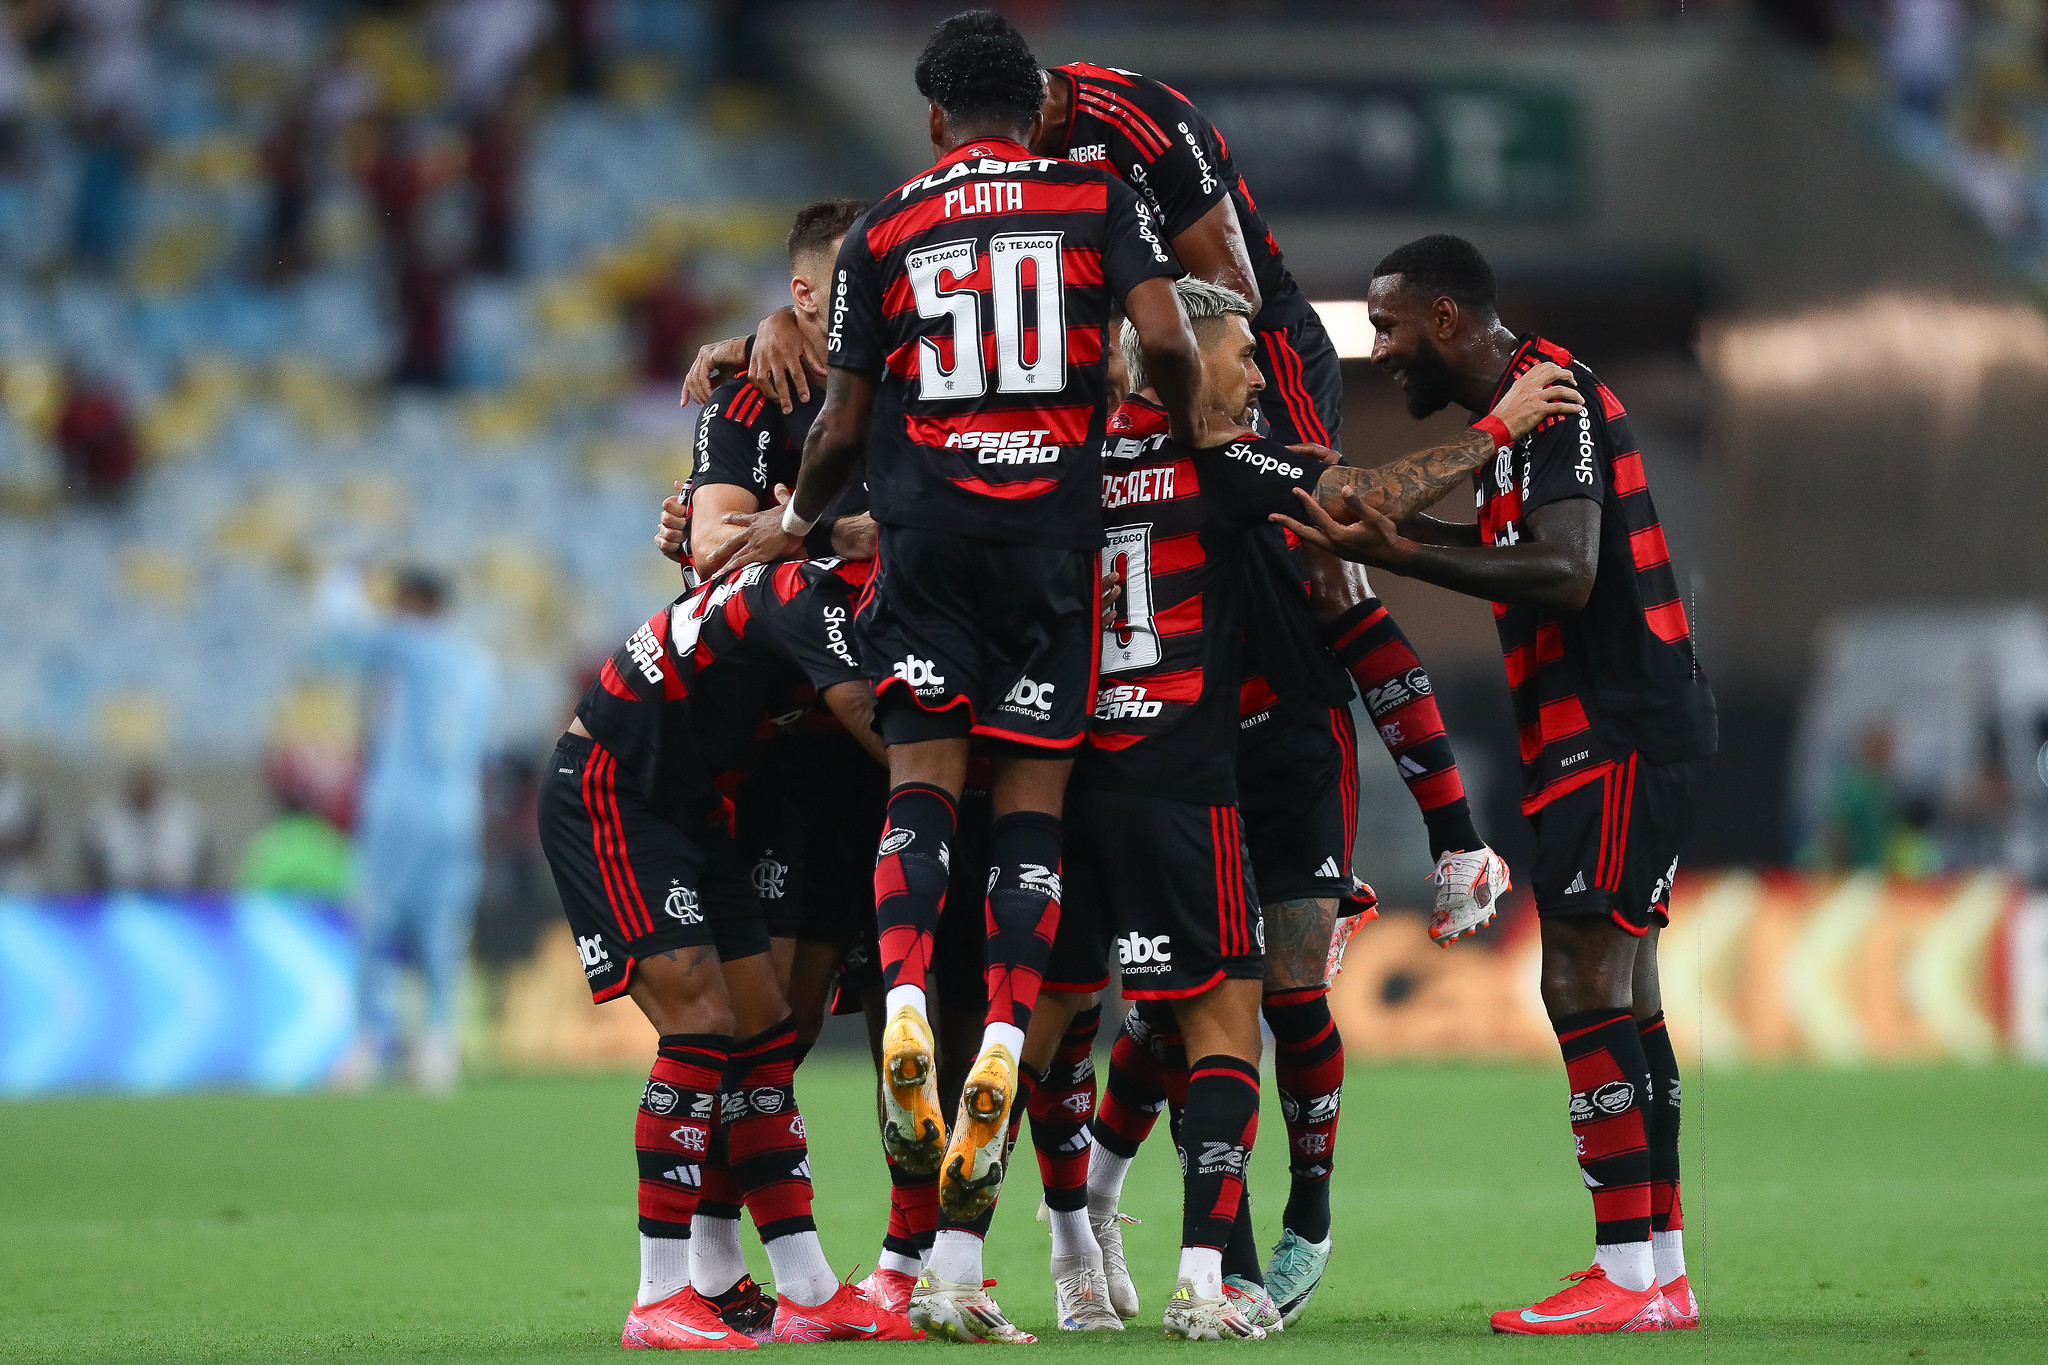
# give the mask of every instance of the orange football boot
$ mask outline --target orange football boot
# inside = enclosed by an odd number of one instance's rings
[[[906,1317],[877,1303],[857,1284],[841,1284],[831,1298],[817,1307],[798,1304],[785,1292],[778,1297],[772,1341],[776,1343],[839,1341],[904,1341],[925,1339],[922,1331],[911,1325]]]
[[[1598,1264],[1562,1278],[1570,1282],[1567,1287],[1525,1309],[1496,1311],[1490,1320],[1494,1332],[1505,1334],[1572,1334],[1662,1330],[1664,1326],[1662,1293],[1654,1283],[1644,1291],[1630,1291],[1612,1282]]]
[[[721,1321],[713,1307],[692,1288],[687,1286],[655,1304],[632,1306],[622,1330],[621,1344],[624,1349],[687,1350],[757,1350],[755,1341]]]

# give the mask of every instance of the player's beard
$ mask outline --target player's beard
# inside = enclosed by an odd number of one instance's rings
[[[1402,370],[1400,374],[1407,409],[1415,420],[1427,418],[1449,405],[1454,399],[1457,377],[1431,341],[1423,340],[1415,356]]]

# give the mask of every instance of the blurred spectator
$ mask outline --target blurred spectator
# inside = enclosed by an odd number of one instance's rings
[[[514,272],[517,229],[517,204],[521,147],[514,119],[508,110],[500,109],[479,114],[471,124],[468,146],[468,176],[474,202],[474,234],[470,265],[480,273],[506,276]]]
[[[4,758],[0,758],[0,896],[25,896],[35,894],[40,888],[41,879],[38,861],[42,846],[43,814],[40,799],[22,775],[6,765]]]
[[[448,352],[451,333],[450,313],[454,271],[418,255],[399,264],[396,273],[396,298],[400,324],[400,355],[390,380],[394,385],[427,388],[442,388],[449,382]]]
[[[348,898],[354,885],[351,848],[346,836],[326,819],[300,804],[294,797],[280,792],[280,812],[256,834],[245,851],[237,882],[239,889],[307,895],[340,903]]]
[[[86,886],[93,891],[126,890],[156,892],[194,891],[205,883],[210,845],[200,808],[180,793],[165,789],[162,773],[153,764],[143,763],[130,770],[121,795],[106,798],[93,809],[85,826],[82,850]]]
[[[1828,797],[1823,826],[1800,860],[1809,866],[1855,871],[1880,870],[1886,867],[1893,835],[1899,824],[1899,805],[1893,773],[1894,735],[1889,723],[1877,723],[1866,730],[1853,760],[1839,770]]]
[[[71,57],[73,105],[83,123],[106,122],[126,134],[138,134],[147,125],[153,91],[153,65],[146,32],[157,8],[155,0],[62,0]]]
[[[99,117],[87,122],[80,134],[81,163],[72,224],[72,249],[78,267],[92,271],[110,271],[121,265],[132,222],[135,166],[141,152],[129,130],[110,117]]]
[[[601,93],[604,81],[604,59],[605,43],[603,5],[602,0],[558,0],[558,28],[566,61],[565,82],[569,93],[580,96],[589,96]]]
[[[125,406],[113,388],[75,365],[68,368],[64,395],[55,430],[56,442],[62,459],[65,486],[73,495],[100,502],[117,503],[125,498],[138,464],[138,447]]]
[[[639,339],[639,378],[644,383],[670,390],[680,386],[704,328],[717,317],[714,308],[691,286],[686,269],[679,269],[664,276],[653,289],[632,302],[627,313]]]
[[[376,120],[374,149],[364,175],[365,188],[376,212],[388,257],[400,266],[420,255],[423,235],[423,207],[434,186],[434,174],[419,146],[417,131],[406,118],[387,113]]]
[[[313,187],[314,120],[310,107],[296,100],[287,105],[264,144],[262,158],[268,198],[264,248],[259,272],[266,281],[283,284],[301,274],[308,264],[307,229],[311,214]]]
[[[431,19],[434,44],[448,72],[451,98],[457,112],[473,116],[502,108],[511,88],[555,18],[544,0],[442,0]]]
[[[1987,868],[2007,863],[2016,803],[1997,725],[1988,727],[1980,745],[1975,773],[1943,813],[1938,832],[1945,866]]]
[[[358,1084],[373,1079],[396,1060],[400,1042],[396,999],[401,960],[410,958],[424,977],[428,1000],[426,1029],[413,1051],[413,1074],[420,1086],[440,1093],[453,1087],[459,1074],[459,991],[480,889],[483,823],[481,779],[497,692],[495,663],[487,652],[457,635],[444,621],[445,585],[431,572],[411,568],[400,575],[392,620],[375,622],[359,578],[339,573],[322,586],[326,611],[335,628],[329,651],[363,669],[376,699],[359,819],[359,898],[364,916],[363,1040],[344,1074]]]
[[[1893,89],[1902,107],[1937,120],[1945,115],[1951,95],[1962,76],[1967,52],[1969,15],[1963,0],[1887,0],[1884,13],[1884,63]]]
[[[16,28],[17,14],[11,10],[0,14],[0,175],[15,175],[25,168],[27,154],[27,122],[34,78]]]
[[[1958,192],[1990,233],[2005,241],[2024,235],[2033,224],[2025,168],[2028,157],[2025,137],[2018,127],[1986,106],[1973,111],[1965,123],[1959,156],[1951,172]]]

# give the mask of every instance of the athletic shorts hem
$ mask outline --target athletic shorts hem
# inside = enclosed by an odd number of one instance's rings
[[[976,723],[970,728],[973,736],[1042,750],[1065,751],[1077,749],[1087,737],[1085,728],[1068,737],[1055,738],[1026,735],[983,723]]]
[[[1106,974],[1090,982],[1064,981],[1049,977],[1043,980],[1040,987],[1041,991],[1069,994],[1087,994],[1107,990],[1111,978]]]
[[[1228,980],[1263,980],[1265,973],[1265,962],[1263,958],[1237,960],[1215,970],[1207,981],[1197,986],[1172,989],[1147,990],[1125,986],[1121,992],[1126,998],[1140,1000],[1168,1000],[1193,998],[1204,994]]]

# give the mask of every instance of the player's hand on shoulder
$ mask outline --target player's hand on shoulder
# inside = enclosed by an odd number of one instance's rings
[[[1551,418],[1584,411],[1584,401],[1576,387],[1573,375],[1567,368],[1545,361],[1537,364],[1516,380],[1491,413],[1504,423],[1512,436],[1519,438]]]
[[[716,387],[746,367],[746,339],[741,336],[707,344],[700,348],[686,376],[682,401],[708,404]]]
[[[1210,449],[1226,445],[1232,442],[1255,439],[1255,433],[1216,413],[1202,413],[1200,420],[1201,424],[1195,433],[1196,439],[1187,443],[1197,449]]]
[[[802,539],[792,536],[782,528],[783,509],[793,491],[785,485],[776,485],[774,505],[754,513],[728,513],[720,520],[736,530],[716,547],[699,567],[700,575],[706,580],[729,569],[755,563],[770,562],[799,557],[803,550]]]
[[[1289,451],[1307,458],[1312,458],[1327,466],[1335,466],[1342,462],[1341,452],[1328,447],[1312,443],[1298,443],[1287,446]]]
[[[676,492],[663,500],[655,541],[657,547],[664,556],[679,563],[683,560],[687,531],[687,503],[683,495],[683,484],[678,480],[674,485]]]
[[[809,402],[812,379],[822,381],[828,372],[822,339],[806,334],[791,308],[783,308],[764,319],[757,330],[752,357],[748,367],[749,377],[757,388],[776,401],[786,415],[797,402]]]

